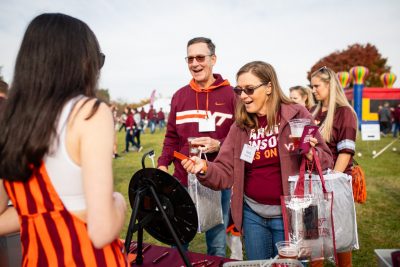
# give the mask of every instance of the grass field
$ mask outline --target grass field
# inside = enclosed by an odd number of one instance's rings
[[[400,140],[374,160],[372,157],[372,150],[378,152],[393,140],[390,136],[377,141],[365,141],[357,140],[356,151],[362,153],[362,157],[356,157],[357,161],[363,167],[366,174],[367,184],[367,203],[360,205],[356,204],[357,214],[360,249],[354,252],[353,257],[353,266],[375,266],[377,265],[374,253],[374,249],[381,248],[400,248]],[[157,159],[161,152],[162,145],[164,134],[157,129],[156,133],[152,135],[148,133],[141,136],[142,144],[144,148],[141,153],[133,152],[122,154],[122,158],[114,159],[114,169],[115,189],[124,194],[128,203],[128,198],[127,193],[129,182],[133,174],[141,168],[141,158],[144,152],[154,148]],[[204,234],[198,234],[191,243],[189,249],[196,252],[205,253],[206,249]],[[124,143],[124,132],[118,133],[118,140],[119,152],[123,151]],[[145,233],[145,242],[163,245],[163,244],[154,239]],[[126,231],[131,211],[130,207],[123,232],[121,234],[121,238],[125,239]],[[151,161],[147,158],[146,163],[146,167],[152,167]],[[397,151],[392,150],[393,146]],[[134,241],[136,237],[134,234]]]

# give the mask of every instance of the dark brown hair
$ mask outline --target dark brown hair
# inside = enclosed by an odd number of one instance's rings
[[[99,44],[94,34],[84,22],[67,15],[57,13],[55,14],[42,14],[32,20],[25,33],[17,56],[12,84],[3,114],[0,115],[0,128],[3,132],[0,136],[0,177],[9,180],[19,180],[26,181],[31,175],[32,169],[40,167],[43,157],[49,152],[49,148],[56,135],[56,122],[61,111],[66,102],[79,95],[84,95],[90,98],[95,97],[95,91],[97,84],[101,62]],[[96,112],[100,102],[96,101],[88,118]]]

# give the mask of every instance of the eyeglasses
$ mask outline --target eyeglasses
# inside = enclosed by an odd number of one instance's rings
[[[208,56],[212,56],[212,54],[208,55],[201,55],[193,56],[185,57],[186,62],[190,64],[193,63],[193,62],[195,58],[197,62],[200,63],[204,62],[206,57]]]
[[[105,62],[105,54],[100,52],[99,55],[99,68],[101,69],[103,66]]]
[[[257,89],[264,85],[267,85],[267,83],[263,83],[257,86],[244,88],[236,87],[233,89],[235,93],[239,96],[240,96],[243,91],[246,95],[252,95],[256,89]]]

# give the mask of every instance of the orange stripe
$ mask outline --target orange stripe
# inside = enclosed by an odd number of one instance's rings
[[[44,164],[42,164],[40,168],[40,173],[42,174],[44,182],[48,191],[50,195],[51,200],[53,203],[55,210],[64,210],[64,206],[61,200],[53,186],[54,185],[50,182],[51,180],[48,175],[47,171]]]
[[[25,255],[25,260],[28,260],[29,264],[29,266],[37,266],[38,264],[38,252],[37,237],[35,231],[34,225],[31,220],[28,223],[28,227],[27,232],[29,236],[29,246],[27,247],[27,251]],[[23,262],[25,263],[24,266],[26,263],[26,261]]]
[[[190,115],[186,115],[178,116],[177,115],[176,120],[180,120],[190,118],[205,118],[206,116],[207,115],[199,114],[188,114]]]
[[[56,263],[57,261],[56,252],[52,241],[47,229],[46,224],[42,216],[37,216],[35,219],[35,224],[37,231],[39,234],[38,239],[40,239],[43,246],[43,248],[49,263]]]
[[[75,229],[76,229],[77,234],[81,248],[81,251],[83,251],[82,256],[85,263],[85,266],[97,266],[96,260],[93,249],[93,246],[89,237],[87,229],[83,223],[84,222],[78,221],[76,217],[72,216]]]
[[[42,193],[39,186],[38,181],[36,177],[32,177],[29,181],[29,187],[31,191],[32,195],[35,200],[36,205],[38,214],[39,213],[43,213],[47,211],[44,206],[44,201]]]
[[[116,266],[116,260],[114,256],[114,254],[112,250],[111,245],[107,245],[107,246],[103,248],[104,253],[106,262],[107,263],[106,266]]]
[[[52,213],[51,216],[54,220],[56,224],[59,233],[62,233],[61,240],[63,248],[64,254],[65,254],[64,261],[65,266],[72,266],[70,267],[76,266],[72,253],[72,243],[68,228],[62,216],[58,212],[56,213]]]
[[[20,212],[20,216],[23,215],[27,215],[29,214],[28,210],[26,193],[22,182],[15,182],[13,183],[16,196],[14,197],[16,198],[14,203],[17,203],[18,207],[19,205]]]

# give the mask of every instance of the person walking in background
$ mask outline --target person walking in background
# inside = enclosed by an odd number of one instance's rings
[[[121,125],[120,124],[119,133],[123,128],[126,132],[126,122],[128,110],[128,107],[125,107],[123,112],[120,117],[120,121]]]
[[[2,106],[4,106],[7,96],[8,92],[8,85],[5,81],[1,80],[0,81],[0,112],[2,108]]]
[[[381,133],[384,137],[385,136],[391,131],[391,113],[389,107],[389,103],[387,102],[385,102],[382,108],[381,104],[378,108],[378,115],[380,126]]]
[[[118,113],[118,109],[115,105],[111,105],[110,108],[112,113],[114,124],[114,137],[113,154],[113,158],[115,158],[115,159],[120,157],[118,153],[118,142],[117,133],[119,130],[119,124]]]
[[[282,215],[280,197],[289,194],[288,176],[298,174],[302,155],[294,148],[289,125],[289,120],[303,118],[313,121],[311,115],[303,106],[293,103],[281,90],[275,70],[270,64],[260,61],[256,61],[245,64],[236,74],[237,86],[233,89],[240,98],[240,102],[236,110],[236,122],[232,126],[218,155],[214,162],[202,160],[197,157],[193,157],[189,160],[183,160],[182,164],[186,171],[197,174],[198,179],[202,184],[215,190],[232,187],[231,212],[235,227],[243,233],[247,259],[252,260],[268,259],[278,254],[275,243],[284,240],[284,227]],[[322,169],[332,167],[332,157],[329,149],[318,132],[315,138],[310,138],[310,144],[315,147],[321,161]],[[310,160],[314,159],[311,150],[306,156]]]
[[[139,153],[144,148],[134,141],[134,138],[135,130],[138,130],[135,122],[133,117],[133,113],[131,108],[127,108],[128,112],[127,111],[126,127],[125,146],[125,151],[123,152],[128,153],[129,151],[129,143],[131,143],[133,148],[137,148],[136,149]]]
[[[63,14],[41,14],[33,19],[26,30],[16,60],[12,86],[4,110],[0,115],[0,159],[0,235],[20,230],[22,250],[22,266],[127,266],[126,258],[121,251],[122,245],[118,238],[123,226],[127,207],[123,195],[113,191],[112,157],[114,132],[112,115],[108,106],[95,97],[100,71],[105,59],[94,33],[84,22]],[[7,207],[8,199],[12,201],[13,207]]]
[[[353,165],[353,157],[355,153],[355,145],[357,130],[357,117],[355,112],[347,100],[336,74],[331,68],[323,67],[311,74],[311,83],[313,93],[317,101],[317,106],[311,112],[317,125],[325,141],[328,145],[332,153],[334,162],[334,170],[351,175],[351,169]],[[348,266],[352,266],[352,251],[340,251],[337,254],[340,267]]]
[[[309,110],[315,105],[314,99],[310,88],[305,86],[294,86],[289,89],[290,93],[290,99],[296,103],[300,104],[304,106]]]
[[[158,160],[158,168],[165,171],[172,162],[175,166],[174,175],[184,186],[188,186],[188,174],[183,168],[179,160],[174,159],[173,152],[177,151],[187,155],[189,154],[189,148],[188,137],[195,137],[192,142],[193,145],[201,146],[208,159],[212,162],[217,155],[221,145],[224,141],[229,129],[232,124],[236,98],[228,81],[223,79],[221,75],[212,72],[217,59],[215,52],[215,46],[209,38],[199,37],[190,40],[187,45],[187,54],[186,61],[188,64],[188,68],[193,78],[188,85],[186,85],[177,91],[173,96],[171,102],[171,108],[167,123],[167,128],[163,145],[162,153]],[[226,253],[226,225],[229,220],[230,189],[221,191],[221,199],[224,222],[226,224],[220,224],[206,231],[207,254],[212,255],[216,255],[224,257]]]
[[[162,108],[161,107],[158,113],[157,112],[157,117],[160,130],[164,130],[163,129],[165,126],[165,115]]]
[[[153,134],[154,134],[157,120],[157,115],[155,109],[154,110],[153,105],[150,105],[150,108],[148,114],[147,112],[148,126],[150,129],[150,133]]]
[[[141,146],[141,144],[140,137],[142,129],[141,122],[141,115],[138,111],[136,107],[134,110],[133,117],[136,127],[134,131],[134,140],[136,137],[136,142],[139,147]]]
[[[395,108],[394,107],[393,118],[393,122],[394,126],[393,133],[393,138],[397,138],[399,129],[400,129],[400,104],[399,102]]]
[[[144,130],[146,127],[146,123],[145,123],[147,115],[147,114],[144,109],[143,106],[140,112],[141,120],[140,124],[141,130],[141,132],[144,134],[145,133]]]

